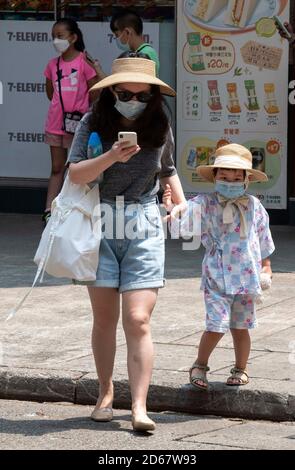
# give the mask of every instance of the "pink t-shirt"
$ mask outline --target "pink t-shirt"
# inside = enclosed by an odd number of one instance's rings
[[[61,86],[64,108],[66,112],[78,111],[85,114],[89,109],[89,97],[87,81],[95,77],[97,72],[84,60],[82,51],[74,60],[67,62],[60,56],[59,68],[62,72],[61,77]],[[60,101],[57,77],[57,57],[50,60],[44,72],[45,77],[52,81],[54,89],[53,97],[51,101],[45,126],[45,131],[54,134],[64,135],[66,133],[62,130],[63,122],[63,115]]]

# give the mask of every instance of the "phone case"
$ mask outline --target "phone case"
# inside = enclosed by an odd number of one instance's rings
[[[124,132],[122,131],[118,133],[118,141],[121,142],[129,141],[128,147],[131,146],[137,145],[137,136],[136,132]]]

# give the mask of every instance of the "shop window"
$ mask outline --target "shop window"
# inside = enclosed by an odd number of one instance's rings
[[[0,19],[5,20],[45,20],[52,21],[56,18],[64,16],[69,16],[79,21],[109,21],[113,14],[117,11],[123,8],[132,8],[140,14],[144,21],[152,21],[157,22],[170,21],[174,21],[175,11],[175,0],[149,0],[145,1],[135,0],[106,0],[96,1],[82,0],[78,1],[72,0],[9,0],[0,0]]]
[[[5,0],[0,0],[0,20],[44,20],[53,21],[55,16],[54,7],[54,0],[32,0],[28,1],[18,0],[13,0],[9,1]]]
[[[168,21],[173,21],[175,13],[175,0],[154,0],[150,1],[122,0],[106,0],[89,2],[89,0],[83,0],[79,2],[76,2],[72,0],[65,0],[58,3],[58,14],[61,15],[73,17],[78,20],[91,21],[109,21],[113,14],[117,11],[123,8],[132,8],[141,16],[144,21],[153,21],[157,22]]]

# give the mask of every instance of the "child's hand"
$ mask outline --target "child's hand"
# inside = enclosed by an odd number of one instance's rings
[[[100,60],[95,59],[91,56],[89,54],[87,51],[84,51],[83,56],[84,54],[84,59],[96,72],[100,80],[107,76],[105,74],[99,61]]]
[[[261,273],[265,273],[270,274],[268,275],[272,278],[273,273],[272,272],[271,266],[263,266],[262,271],[261,269]]]
[[[183,202],[183,203],[178,204],[174,206],[171,212],[171,218],[174,219],[178,219],[180,218],[182,213],[186,210],[188,206],[187,202]]]
[[[260,276],[260,282],[261,288],[262,290],[266,290],[270,288],[272,284],[272,271],[270,266],[264,266],[261,271]]]
[[[167,212],[171,212],[174,206],[174,205],[172,202],[172,193],[171,188],[169,184],[166,184],[165,186],[165,190],[162,198],[164,206]]]
[[[126,147],[126,142],[115,142],[112,147],[109,151],[109,156],[113,162],[114,163],[118,162],[125,163],[133,156],[138,153],[141,149],[138,145],[134,145],[132,146]]]
[[[170,222],[171,224],[175,223],[179,223],[180,221],[181,216],[187,208],[187,202],[183,202],[183,203],[175,205],[172,204],[172,206],[171,213],[164,218],[164,221]]]
[[[90,55],[86,50],[84,50],[83,55],[83,57],[86,63],[87,62],[90,66],[94,67],[95,61],[95,59],[91,56]]]

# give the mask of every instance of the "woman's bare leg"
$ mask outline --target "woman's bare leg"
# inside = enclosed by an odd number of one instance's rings
[[[128,352],[127,362],[132,400],[132,410],[133,418],[148,419],[146,415],[146,405],[147,395],[152,373],[153,363],[153,346],[150,328],[150,321],[151,315],[157,300],[157,289],[146,289],[142,290],[134,290],[123,293],[123,326],[126,337]]]
[[[113,397],[114,394],[112,378],[116,348],[116,332],[120,311],[120,297],[117,289],[110,288],[88,287],[88,290],[92,306],[93,312],[92,347],[98,376],[99,382],[99,397],[97,403],[97,408],[112,407]]]

